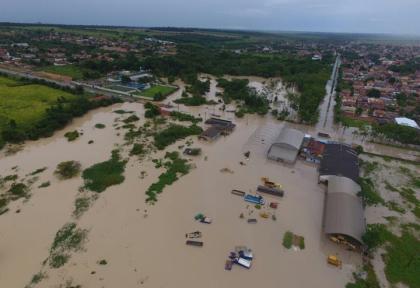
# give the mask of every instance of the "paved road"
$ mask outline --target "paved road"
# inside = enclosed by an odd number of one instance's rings
[[[320,113],[318,122],[316,125],[317,130],[328,133],[333,131],[335,127],[334,120],[334,111],[336,90],[337,81],[339,73],[338,73],[341,62],[340,55],[337,55],[335,63],[332,72],[331,77],[328,81],[325,88],[326,90],[325,98],[324,99],[320,106]]]

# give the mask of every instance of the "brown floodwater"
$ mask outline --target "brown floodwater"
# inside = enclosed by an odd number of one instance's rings
[[[79,187],[83,184],[81,178],[59,181],[52,173],[60,161],[79,160],[83,168],[108,159],[113,148],[124,144],[123,136],[113,126],[115,119],[121,117],[111,111],[118,109],[133,110],[144,122],[142,105],[137,103],[124,103],[90,112],[50,138],[27,143],[23,151],[11,156],[0,156],[0,175],[11,174],[11,168],[18,165],[20,177],[44,166],[48,167],[34,186],[30,200],[13,202],[8,213],[0,216],[0,287],[22,287],[30,282],[32,275],[42,270],[49,276],[40,283],[38,287],[54,287],[72,279],[73,283],[88,287],[252,287],[260,285],[267,287],[344,287],[361,261],[359,255],[344,250],[326,240],[322,232],[322,219],[325,187],[318,185],[316,167],[299,161],[292,167],[268,161],[265,155],[269,139],[278,133],[284,124],[270,118],[249,115],[235,121],[237,128],[231,135],[209,144],[195,139],[193,146],[203,148],[203,155],[190,160],[197,167],[164,190],[155,206],[145,205],[145,191],[163,170],[155,168],[150,159],[162,157],[163,151],[142,161],[131,157],[125,171],[125,181],[120,185],[108,188],[82,217],[76,220],[71,215]],[[76,221],[81,228],[90,229],[83,251],[73,253],[69,263],[58,269],[42,268],[42,262],[49,256],[49,248],[58,229],[68,221]],[[229,192],[232,188],[254,193],[263,175],[282,184],[285,190],[285,198],[265,197],[280,204],[276,211],[264,206],[263,211],[276,214],[277,221],[261,218],[257,210]],[[255,259],[250,271],[237,266],[230,271],[224,271],[225,260],[236,245],[246,245],[254,251]],[[305,237],[306,248],[302,251],[286,250],[282,245],[282,236],[288,230]],[[189,109],[181,105],[180,110],[207,116],[215,111],[228,119],[234,119],[233,113],[219,111],[211,105]],[[185,246],[185,233],[197,230],[203,233],[204,246],[200,248]],[[326,265],[326,255],[336,253],[344,260],[343,270]],[[63,137],[64,133],[76,129],[84,134],[74,142],[69,142]],[[207,225],[196,222],[194,217],[199,212],[213,218],[213,224]],[[253,225],[240,218],[240,214],[258,219],[258,223]],[[43,181],[51,181],[51,186],[41,189],[35,187]],[[168,147],[167,151],[177,150],[183,140]],[[105,123],[106,129],[93,128],[96,123]],[[221,168],[230,168],[234,173],[221,173]],[[251,158],[247,161],[242,154],[251,151]],[[109,264],[103,266],[96,263],[105,258]],[[141,171],[147,171],[147,176],[142,180]]]

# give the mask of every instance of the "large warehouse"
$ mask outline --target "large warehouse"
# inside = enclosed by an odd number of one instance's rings
[[[362,236],[365,232],[366,223],[365,223],[363,205],[357,194],[360,190],[360,186],[349,178],[337,176],[330,176],[328,183],[328,188],[326,197],[324,217],[324,232],[330,236],[343,236],[348,241],[354,244],[362,244]]]
[[[330,143],[326,144],[323,156],[319,170],[319,181],[324,182],[328,185],[324,210],[324,232],[329,236],[339,236],[346,239],[346,241],[354,245],[358,245],[362,244],[362,236],[365,232],[366,227],[364,215],[363,203],[357,194],[362,190],[357,183],[359,175],[358,155],[350,146],[338,143]]]
[[[296,159],[304,138],[304,133],[298,130],[290,128],[284,127],[277,138],[271,146],[268,152],[267,157],[272,160],[278,161],[282,161],[290,163],[294,163]]]

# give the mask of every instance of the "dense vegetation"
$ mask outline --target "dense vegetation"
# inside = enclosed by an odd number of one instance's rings
[[[161,193],[166,186],[170,185],[176,181],[180,175],[184,175],[188,173],[190,169],[190,165],[188,164],[186,160],[179,157],[179,153],[175,151],[170,153],[168,151],[165,155],[165,160],[167,160],[163,165],[166,171],[159,176],[159,180],[151,185],[146,192],[147,197],[146,202],[153,202],[157,201],[157,194]]]
[[[246,113],[257,113],[263,115],[268,112],[269,106],[267,99],[261,96],[253,89],[248,86],[250,80],[244,79],[234,79],[230,81],[222,78],[217,80],[218,86],[224,89],[223,97],[224,103],[228,104],[233,100],[241,101],[245,104],[241,108],[242,111]]]
[[[50,249],[49,264],[51,268],[58,268],[64,265],[70,258],[69,251],[79,251],[82,247],[83,243],[86,238],[88,231],[83,229],[77,228],[76,223],[67,223],[56,233],[55,237]]]
[[[75,117],[81,116],[91,109],[112,104],[121,101],[113,98],[94,101],[83,95],[69,94],[76,92],[70,89],[69,92],[36,84],[27,84],[24,82],[6,78],[0,78],[0,145],[2,141],[14,143],[22,142],[28,139],[35,140],[41,137],[48,137],[52,135],[55,130],[63,128],[66,125]]]
[[[181,122],[186,121],[194,123],[198,123],[202,121],[203,119],[200,117],[195,117],[192,115],[180,112],[174,111],[173,110],[170,114],[171,117],[176,120],[181,121]]]
[[[144,67],[151,69],[155,73],[160,76],[175,77],[180,77],[185,80],[192,79],[191,75],[197,75],[197,73],[207,73],[220,76],[225,74],[236,75],[252,75],[266,77],[271,77],[280,76],[288,83],[295,84],[300,91],[301,95],[298,107],[298,112],[302,121],[312,123],[316,122],[318,113],[317,112],[318,107],[325,93],[325,84],[329,77],[330,73],[330,59],[323,61],[313,61],[309,58],[302,58],[291,56],[250,54],[252,53],[237,54],[229,51],[214,49],[199,45],[179,45],[177,55],[161,57],[153,56],[146,58],[143,62]],[[181,100],[186,102],[189,100]]]
[[[185,138],[192,135],[199,135],[203,131],[201,127],[197,126],[194,124],[188,127],[180,125],[172,124],[162,131],[154,135],[154,145],[160,150],[164,149],[171,144],[175,143],[177,140]]]
[[[112,151],[111,159],[100,163],[95,164],[88,168],[83,171],[82,176],[85,182],[85,188],[97,192],[102,192],[110,186],[119,184],[123,182],[125,178],[123,174],[125,169],[126,161],[121,159],[118,150]]]
[[[399,125],[392,123],[383,125],[374,125],[373,128],[374,133],[378,136],[382,136],[389,140],[393,140],[402,143],[407,144],[411,144],[420,145],[420,130],[406,126]]]
[[[81,167],[80,163],[76,161],[65,161],[58,164],[54,173],[61,179],[69,179],[79,175]]]
[[[364,243],[366,244],[371,251],[386,244],[384,247],[386,252],[383,257],[385,264],[385,274],[388,280],[393,284],[400,282],[404,283],[409,287],[420,287],[420,279],[418,276],[420,272],[420,242],[414,235],[410,225],[403,226],[401,236],[397,236],[387,230],[385,224],[370,224],[363,238]],[[418,225],[414,228],[417,232],[419,228]]]

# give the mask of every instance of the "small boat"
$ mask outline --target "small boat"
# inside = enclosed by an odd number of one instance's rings
[[[257,223],[257,219],[253,218],[251,218],[246,221],[250,224],[254,224]]]
[[[194,246],[198,247],[202,247],[203,246],[203,242],[202,241],[188,240],[186,241],[186,245]]]
[[[232,194],[243,197],[243,195],[244,197],[246,193],[243,191],[238,190],[234,189],[231,191]]]

